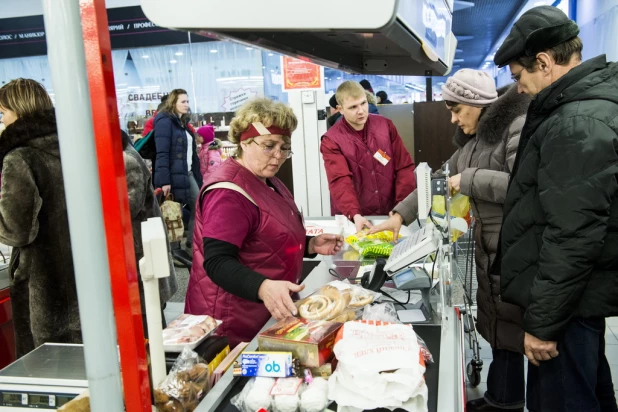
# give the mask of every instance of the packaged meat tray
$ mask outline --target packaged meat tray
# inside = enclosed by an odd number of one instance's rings
[[[196,315],[182,314],[170,323],[167,328],[163,330],[163,347],[166,352],[181,352],[186,347],[192,350],[196,347],[206,338],[214,332],[222,322],[207,315]]]

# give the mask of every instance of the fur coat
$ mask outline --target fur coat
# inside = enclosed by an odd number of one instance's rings
[[[0,139],[0,161],[2,165],[2,195],[0,199],[0,242],[13,247],[10,263],[10,293],[15,330],[17,354],[19,358],[45,342],[78,343],[82,341],[67,211],[55,115],[53,109],[22,117],[6,127]]]

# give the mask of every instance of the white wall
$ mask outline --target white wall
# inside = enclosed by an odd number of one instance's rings
[[[595,18],[605,13],[615,6],[618,6],[618,0],[577,0],[576,21],[580,27],[588,23]]]
[[[0,0],[0,19],[37,15],[43,15],[42,0]],[[106,0],[106,4],[107,8],[113,8],[135,6],[140,5],[140,0]]]

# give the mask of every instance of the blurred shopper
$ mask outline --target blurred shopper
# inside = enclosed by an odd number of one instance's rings
[[[169,95],[163,95],[157,109],[153,114],[153,116],[148,119],[144,124],[143,130],[142,132],[142,136],[145,136],[152,131],[153,131],[154,127],[154,121],[158,112],[162,110]]]
[[[377,105],[378,101],[375,97],[373,89],[369,81],[365,79],[362,79],[359,84],[363,87],[363,89],[367,92],[368,108],[369,113],[374,114],[379,114],[379,109],[378,111]]]
[[[55,114],[51,99],[42,85],[34,80],[21,78],[12,81],[0,88],[0,111],[5,129],[0,140],[0,160],[2,164],[2,196],[0,200],[0,242],[13,247],[10,268],[10,293],[16,340],[17,357],[21,357],[46,342],[69,343],[81,343],[82,339],[63,179]]]
[[[323,156],[331,195],[331,214],[343,214],[355,224],[358,231],[371,225],[365,216],[387,215],[397,203],[406,198],[416,187],[413,162],[393,122],[384,117],[368,113],[368,104],[365,91],[358,82],[346,81],[339,86],[336,93],[337,107],[344,117],[327,131],[322,138],[320,149]]]
[[[500,246],[491,277],[501,286],[501,300],[520,306],[524,312],[523,320],[525,353],[529,360],[527,386],[527,407],[531,411],[617,411],[610,367],[605,354],[605,317],[618,316],[618,63],[607,63],[605,54],[582,62],[582,45],[577,24],[556,7],[543,6],[530,9],[518,19],[493,60],[501,67],[508,65],[519,91],[534,97],[522,133],[515,165],[505,202]]]
[[[161,188],[165,196],[170,193],[174,196],[174,200],[185,205],[190,212],[190,219],[188,224],[186,246],[188,250],[192,248],[193,231],[195,214],[195,205],[198,193],[202,183],[202,178],[194,133],[188,127],[189,100],[186,91],[182,89],[175,89],[169,95],[162,110],[156,116],[154,126],[156,153],[156,159],[153,167],[155,188]]]
[[[239,145],[236,157],[227,159],[205,182],[200,195],[194,242],[194,257],[185,306],[185,313],[210,315],[223,321],[217,332],[228,337],[231,348],[243,341],[250,342],[272,315],[277,320],[296,314],[296,308],[289,294],[303,290],[298,284],[302,271],[303,257],[316,254],[331,255],[339,252],[344,239],[337,235],[306,236],[302,215],[298,210],[292,195],[276,175],[283,163],[292,156],[291,135],[297,126],[297,120],[292,110],[282,103],[261,98],[250,101],[239,109],[230,125],[229,140]]]
[[[379,91],[376,93],[377,103],[380,104],[384,105],[388,104],[392,104],[392,101],[389,100],[388,97],[387,93],[384,91]]]
[[[500,301],[499,278],[492,278],[488,272],[495,258],[502,219],[502,209],[519,142],[520,135],[531,99],[527,96],[518,94],[516,86],[509,86],[497,92],[493,78],[482,71],[462,69],[449,78],[442,88],[446,108],[451,112],[451,122],[458,125],[454,140],[457,150],[448,161],[452,189],[469,197],[475,221],[475,255],[478,286],[476,299],[478,307],[476,328],[492,347],[493,360],[489,366],[486,391],[483,398],[470,400],[465,409],[470,412],[481,411],[523,410],[525,399],[523,343],[523,331],[521,327],[521,310],[516,306]],[[398,233],[403,223],[408,225],[418,218],[418,196],[416,191],[395,207],[389,220],[373,228],[372,231],[391,230]]]
[[[334,93],[329,100],[329,104],[331,108],[331,115],[328,117],[327,122],[327,129],[330,129],[342,116],[341,112],[338,110],[337,105],[336,96]]]
[[[162,216],[159,206],[154,194],[152,184],[152,178],[148,168],[143,159],[131,145],[129,136],[122,130],[123,154],[128,191],[128,195],[131,217],[135,256],[138,273],[140,272],[139,261],[144,255],[143,249],[141,224],[150,218]],[[161,308],[162,311],[166,303],[174,294],[177,290],[177,282],[171,254],[168,247],[168,254],[170,273],[169,277],[158,279]],[[144,300],[144,295],[142,279],[140,274],[139,279],[139,288],[144,332],[147,336],[148,332]],[[165,328],[165,317],[162,316],[162,327]]]
[[[223,155],[221,147],[221,140],[215,138],[215,128],[211,125],[206,125],[201,127],[197,130],[197,134],[203,139],[200,149],[199,155],[201,172],[204,180],[214,172],[223,162]]]

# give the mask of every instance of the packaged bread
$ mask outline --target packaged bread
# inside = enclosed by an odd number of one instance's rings
[[[343,323],[349,321],[357,319],[360,314],[360,310],[381,296],[380,294],[349,283],[344,281],[333,281],[319,289],[309,296],[297,302],[296,303],[299,317],[310,321],[317,320],[325,320],[339,322]]]

